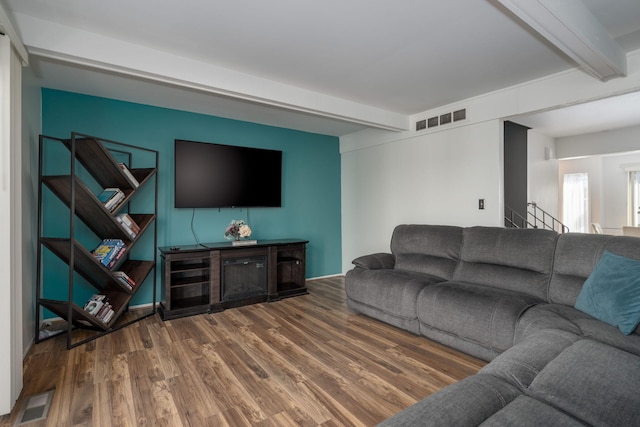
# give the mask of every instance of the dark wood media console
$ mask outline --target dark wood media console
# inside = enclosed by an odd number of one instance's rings
[[[306,247],[308,241],[297,239],[284,239],[282,240],[259,240],[257,244],[235,246],[230,242],[221,242],[175,247],[160,247],[162,276],[161,299],[159,306],[159,312],[164,320],[202,313],[219,311],[228,308],[267,301],[274,301],[287,297],[307,294],[305,281]]]

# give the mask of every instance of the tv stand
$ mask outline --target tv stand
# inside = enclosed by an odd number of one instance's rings
[[[191,245],[160,247],[162,276],[161,299],[159,306],[160,315],[165,320],[191,315],[219,311],[229,308],[307,294],[305,280],[306,248],[307,240],[292,239],[260,240],[250,246],[234,245],[230,242],[220,242]]]

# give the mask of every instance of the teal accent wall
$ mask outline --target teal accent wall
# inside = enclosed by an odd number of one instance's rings
[[[158,246],[191,245],[196,243],[193,231],[200,242],[224,241],[223,232],[232,219],[248,220],[253,230],[252,238],[261,239],[297,238],[310,240],[307,249],[307,277],[317,277],[341,273],[341,212],[339,139],[335,137],[187,112],[42,88],[42,134],[59,138],[69,138],[72,131],[159,151],[158,194]],[[283,188],[281,208],[221,209],[174,209],[174,162],[173,155],[175,139],[180,139],[279,150],[283,151]],[[150,295],[137,296],[138,303],[150,302]],[[68,162],[68,154],[62,152],[60,162]],[[51,206],[55,211],[65,207]],[[61,270],[59,265],[52,265],[53,269]],[[48,197],[43,203],[52,203]]]

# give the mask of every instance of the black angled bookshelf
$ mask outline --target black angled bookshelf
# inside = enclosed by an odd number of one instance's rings
[[[41,135],[39,141],[38,248],[36,342],[46,339],[40,336],[41,308],[46,309],[66,322],[67,348],[75,347],[155,314],[156,308],[155,249],[157,245],[157,175],[158,151],[72,132],[70,139],[62,139]],[[91,251],[105,239],[119,239],[127,246],[109,266],[105,266]],[[114,314],[106,321],[83,309],[90,293],[106,296]],[[107,209],[96,195],[105,188],[119,188],[125,197],[113,208]],[[151,286],[152,302],[143,309],[129,310],[131,299],[145,286]],[[115,217],[120,213],[127,213],[140,229],[134,236]],[[116,271],[124,272],[136,285],[129,287],[116,276]],[[65,207],[68,218],[61,218],[60,207],[53,208],[56,199]],[[67,266],[66,272],[52,265],[51,259],[57,259]],[[137,197],[143,197],[141,212],[137,212],[135,202]],[[67,160],[61,158],[60,152],[69,154]],[[139,242],[151,238],[141,247],[137,247]],[[126,165],[130,176],[121,167],[122,162]],[[50,155],[49,150],[54,150],[57,155]],[[45,196],[49,202],[43,203]],[[145,167],[132,167],[139,164]]]

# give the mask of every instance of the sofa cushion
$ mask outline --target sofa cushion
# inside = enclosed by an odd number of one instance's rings
[[[588,315],[586,318],[578,318],[573,321],[581,329],[583,337],[592,339],[628,352],[638,355],[640,355],[640,335],[638,335],[638,328],[634,333],[627,335],[622,334],[617,328],[600,321]]]
[[[368,269],[393,269],[395,264],[395,259],[393,255],[389,253],[376,253],[374,254],[366,255],[356,258],[351,262],[357,267]]]
[[[533,296],[546,301],[557,234],[553,231],[537,229],[516,229],[492,227],[473,227],[463,229],[463,245],[461,253],[461,259],[452,280],[485,285],[490,287],[519,292],[526,295]]]
[[[455,338],[473,342],[491,351],[488,359],[486,354],[473,352],[470,354],[488,360],[513,345],[517,320],[527,308],[542,301],[534,297],[506,290],[475,284],[451,281],[425,287],[420,293],[417,300],[417,313],[420,324],[420,333],[449,346],[453,342],[443,342],[437,334],[431,334],[432,330],[441,331]],[[467,347],[463,351],[470,351]]]
[[[518,397],[503,408],[491,416],[479,426],[484,427],[503,426],[534,427],[546,426],[563,427],[572,427],[585,426],[587,425],[549,405],[536,399],[524,395]]]
[[[552,360],[568,347],[582,338],[578,335],[564,331],[551,329],[538,332],[527,337],[525,341],[518,343],[501,354],[480,370],[480,373],[489,374],[502,378],[524,392],[536,377],[546,366]]]
[[[638,405],[637,388],[640,383],[640,357],[595,341],[585,339],[574,343],[548,364],[533,381],[527,392],[530,397],[544,402],[590,425],[606,425],[617,426],[638,425],[640,421],[640,405]]]
[[[414,333],[418,335],[419,331],[416,308],[416,302],[419,292],[427,285],[440,281],[440,279],[419,273],[391,270],[371,270],[356,268],[347,273],[345,280],[345,289],[347,296],[347,302],[351,308],[369,316]]]
[[[588,319],[590,316],[575,309],[561,304],[540,304],[530,308],[521,315],[516,326],[515,344],[525,340],[530,336],[544,330],[561,330],[582,336],[583,332],[576,322],[578,319]]]
[[[477,374],[459,381],[420,401],[405,410],[382,422],[379,427],[389,427],[422,426],[427,427],[476,426],[519,396],[520,393],[518,389],[501,379],[490,375]]]
[[[399,225],[394,230],[391,242],[391,251],[395,258],[395,269],[417,272],[430,275],[445,280],[449,280],[453,277],[453,273],[459,260],[462,243],[462,228],[453,226],[425,225]]]
[[[608,325],[577,309],[560,304],[541,304],[530,308],[520,317],[516,329],[516,343],[528,340],[529,336],[545,330],[563,330],[583,337],[592,339],[629,352],[640,355],[640,336],[638,332],[640,326],[636,329],[635,333],[625,336],[615,327]]]
[[[556,247],[552,275],[549,287],[548,302],[562,304],[573,307],[584,283],[595,267],[605,250],[612,252],[618,255],[633,259],[640,260],[640,239],[634,237],[575,233],[566,233],[559,236]]]
[[[640,322],[640,261],[634,260],[614,254],[605,250],[600,260],[584,284],[575,304],[576,308],[608,324],[618,327],[623,334],[627,335],[634,331]]]

